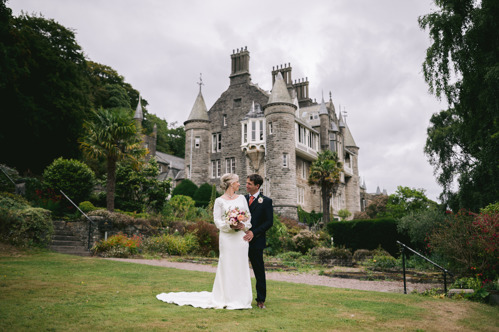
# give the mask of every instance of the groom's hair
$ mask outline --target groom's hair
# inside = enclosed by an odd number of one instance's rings
[[[254,183],[254,184],[259,186],[259,189],[262,186],[263,182],[263,178],[258,174],[252,174],[247,177],[247,178]]]

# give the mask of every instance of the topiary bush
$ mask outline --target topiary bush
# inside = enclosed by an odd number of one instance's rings
[[[85,213],[96,210],[97,209],[91,202],[87,201],[84,201],[80,203],[78,207]]]
[[[353,250],[364,249],[373,250],[380,246],[394,256],[398,256],[400,253],[399,245],[395,242],[398,240],[403,243],[410,245],[409,236],[397,232],[397,221],[392,218],[381,218],[379,219],[358,220],[344,221],[334,221],[327,224],[327,230],[332,237],[335,245],[344,246]]]
[[[206,207],[210,203],[210,199],[212,195],[212,187],[209,183],[204,183],[196,190],[193,196],[193,198],[195,201],[196,207]]]
[[[62,190],[75,204],[88,199],[93,188],[95,177],[94,172],[85,164],[77,160],[58,158],[51,163],[44,171],[43,176],[44,182],[51,188],[57,191]]]
[[[173,189],[172,193],[172,197],[179,195],[189,196],[189,197],[193,198],[195,193],[198,188],[196,184],[190,180],[189,179],[185,179]]]

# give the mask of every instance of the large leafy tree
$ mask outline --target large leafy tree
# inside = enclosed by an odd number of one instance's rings
[[[399,219],[406,215],[410,213],[425,210],[438,207],[436,203],[426,197],[424,189],[418,189],[401,186],[398,186],[396,192],[388,197],[388,202],[387,202],[385,215],[395,217],[393,218]]]
[[[330,220],[330,200],[332,195],[336,193],[340,183],[340,176],[343,169],[343,165],[339,160],[337,153],[329,150],[324,150],[318,154],[318,159],[311,164],[308,183],[317,185],[321,188],[321,192],[323,209],[323,222],[327,224]]]
[[[434,166],[438,182],[444,187],[440,198],[453,209],[468,208],[475,211],[499,199],[499,33],[499,0],[434,0],[439,10],[419,18],[419,24],[424,29],[428,29],[433,43],[428,49],[423,67],[424,75],[431,91],[439,98],[445,97],[449,105],[447,109],[433,115],[431,119],[425,148],[425,152],[429,157],[430,163]],[[452,187],[457,180],[458,189],[454,191]]]
[[[138,165],[146,154],[146,150],[142,148],[142,142],[141,138],[138,134],[130,109],[122,108],[107,110],[102,108],[93,113],[93,119],[84,122],[84,135],[80,141],[80,146],[87,157],[94,159],[105,158],[107,167],[106,202],[108,211],[114,211],[114,202],[116,179],[116,169],[118,161],[128,161]]]
[[[61,156],[69,158],[78,157],[79,152],[76,138],[80,135],[83,121],[90,111],[89,84],[84,55],[80,47],[76,42],[74,32],[51,20],[40,17],[33,17],[23,14],[14,18],[4,0],[0,0],[0,99],[2,103],[2,119],[0,123],[0,147],[2,162],[15,167],[22,172],[29,170],[39,174],[54,159]]]

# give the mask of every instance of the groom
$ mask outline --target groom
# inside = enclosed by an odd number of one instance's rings
[[[257,295],[256,300],[258,308],[265,309],[264,303],[266,298],[266,283],[265,270],[263,258],[263,251],[266,246],[266,241],[265,232],[273,226],[273,213],[272,200],[261,194],[260,189],[263,183],[263,178],[257,174],[252,174],[247,177],[246,188],[249,194],[245,195],[248,202],[249,208],[251,215],[251,220],[252,228],[245,234],[244,239],[249,242],[249,257],[256,279],[256,287]]]

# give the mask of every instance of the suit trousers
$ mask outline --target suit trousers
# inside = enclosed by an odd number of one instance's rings
[[[250,245],[249,250],[249,257],[256,280],[256,289],[257,293],[256,302],[265,302],[266,296],[266,283],[265,270],[263,256],[263,248],[252,248]]]

